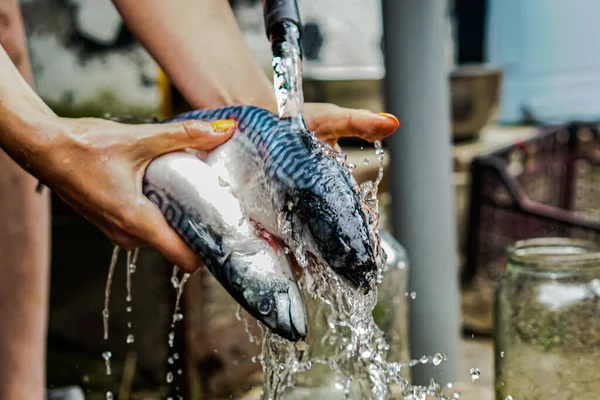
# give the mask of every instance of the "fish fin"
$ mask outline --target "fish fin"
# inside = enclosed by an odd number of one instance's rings
[[[226,252],[223,247],[222,238],[219,236],[214,234],[206,225],[192,220],[188,220],[188,224],[195,235],[193,236],[188,234],[188,239],[193,248],[200,256],[206,264],[209,258],[213,259],[220,264],[223,264],[229,256],[229,252]]]
[[[38,183],[35,190],[37,194],[42,194],[43,190],[45,186],[44,185],[41,181],[38,181]]]
[[[204,109],[187,112],[178,115],[161,122],[174,122],[188,120],[192,120],[211,121],[223,119],[233,119],[238,120],[245,109],[245,106],[228,106],[214,109]]]

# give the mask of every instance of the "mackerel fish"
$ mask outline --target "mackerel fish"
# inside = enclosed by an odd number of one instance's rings
[[[189,152],[174,152],[159,157],[152,161],[147,168],[143,180],[143,194],[158,207],[170,225],[178,234],[202,259],[206,267],[235,300],[251,315],[277,334],[291,341],[305,338],[307,333],[306,311],[290,260],[284,249],[267,233],[255,226],[244,214],[240,203],[231,187],[217,175],[214,169]]]
[[[163,121],[168,122],[191,120],[213,121],[223,119],[234,119],[237,123],[237,129],[229,140],[214,150],[201,156],[232,188],[240,200],[244,214],[294,250],[296,258],[304,257],[307,252],[324,262],[354,288],[368,293],[376,277],[377,269],[374,247],[375,243],[369,228],[367,214],[361,204],[356,183],[351,174],[344,170],[338,162],[328,155],[327,151],[333,151],[307,130],[295,128],[290,119],[281,119],[275,114],[260,108],[249,106],[231,106],[222,108],[187,112]]]

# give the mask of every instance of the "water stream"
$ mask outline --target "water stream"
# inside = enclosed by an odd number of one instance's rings
[[[273,75],[274,88],[278,106],[278,113],[281,118],[291,118],[293,128],[306,129],[303,118],[303,107],[304,101],[302,85],[302,63],[300,46],[299,41],[299,29],[292,23],[286,23],[286,33],[283,38],[272,45],[274,55],[272,65],[274,74]]]
[[[175,265],[172,272],[171,281],[172,286],[176,291],[176,299],[170,327],[170,331],[168,335],[168,344],[170,349],[174,348],[175,334],[175,324],[183,319],[183,315],[180,311],[180,303],[183,292],[184,286],[191,275],[188,273],[184,273],[181,279],[178,278],[179,268]],[[175,377],[174,370],[179,359],[179,354],[175,351],[167,360],[168,365],[167,369],[166,382],[173,387]],[[174,386],[175,393],[179,393],[179,386]],[[180,367],[177,371],[178,376],[182,374],[182,370]],[[181,396],[177,394],[177,400],[184,400]],[[173,400],[171,397],[167,400]]]
[[[324,332],[312,333],[319,338],[307,338],[307,342],[291,343],[268,331],[263,329],[261,361],[264,374],[264,384],[262,390],[262,400],[274,400],[294,389],[296,377],[318,366],[328,368],[335,376],[332,390],[337,389],[344,399],[356,394],[361,399],[388,399],[392,393],[407,400],[421,400],[431,396],[437,399],[445,399],[441,386],[432,380],[428,387],[412,385],[402,376],[402,369],[429,362],[437,366],[446,358],[441,354],[401,363],[387,361],[386,357],[389,346],[371,314],[377,302],[377,286],[382,280],[382,268],[385,264],[385,253],[379,247],[379,238],[377,234],[378,214],[377,188],[383,177],[383,150],[380,142],[376,142],[375,147],[379,165],[379,174],[374,182],[367,182],[355,188],[360,196],[363,209],[368,219],[380,267],[370,292],[364,295],[346,285],[336,274],[304,250],[301,243],[296,243],[294,253],[304,272],[299,282],[305,294],[308,314],[318,313],[327,321]],[[306,129],[303,118],[302,67],[297,29],[292,23],[284,40],[274,46],[273,79],[280,118],[291,118],[295,123],[295,128]],[[321,143],[325,154],[337,161],[347,173],[351,174],[356,166],[348,162],[346,156]],[[316,393],[308,392],[309,397],[316,398]],[[324,398],[330,398],[331,392]],[[312,307],[307,306],[312,301]]]
[[[137,261],[139,253],[139,248],[136,248],[135,250],[127,252],[126,275],[126,287],[127,291],[126,300],[126,312],[131,316],[132,308],[132,276],[135,272],[137,267]],[[126,342],[130,344],[134,343],[135,337],[132,331],[132,323],[130,318],[127,323],[127,327],[129,331],[126,337]]]

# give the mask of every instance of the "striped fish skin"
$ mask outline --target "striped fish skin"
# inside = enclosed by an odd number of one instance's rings
[[[250,106],[233,106],[216,109],[193,111],[179,115],[163,122],[180,121],[192,119],[211,121],[222,119],[233,119],[237,121],[237,128],[231,139],[205,156],[206,162],[217,170],[220,176],[230,183],[240,198],[246,214],[264,226],[266,230],[284,240],[293,249],[295,243],[304,243],[308,251],[327,263],[335,272],[356,288],[368,291],[377,269],[372,241],[366,216],[362,209],[353,178],[343,170],[339,164],[325,153],[322,143],[309,131],[294,129],[290,120],[282,119],[266,110]]]
[[[213,169],[194,155],[184,152],[177,152],[164,155],[153,160],[147,168],[143,181],[143,194],[158,207],[170,225],[187,244],[201,257],[207,268],[238,303],[254,317],[262,322],[272,331],[293,342],[306,337],[307,332],[305,306],[288,257],[282,248],[260,238],[253,225],[243,213],[239,202],[232,190],[216,173]]]

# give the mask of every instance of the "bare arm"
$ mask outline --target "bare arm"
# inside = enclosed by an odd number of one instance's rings
[[[128,27],[162,67],[176,86],[193,108],[212,108],[230,105],[252,104],[276,112],[277,108],[271,80],[264,73],[245,41],[227,0],[146,0],[142,3],[138,0],[112,0]],[[305,107],[305,120],[308,128],[316,133],[319,138],[333,146],[340,137],[358,136],[368,141],[380,140],[394,132],[398,126],[398,120],[390,115],[378,115],[369,111],[343,108],[330,104],[307,103]]]
[[[213,149],[228,139],[231,135],[234,122],[212,124],[200,121],[187,121],[182,123],[135,125],[122,124],[95,118],[84,118],[74,119],[57,117],[21,78],[4,50],[0,46],[0,147],[24,169],[39,179],[55,193],[104,232],[112,241],[125,249],[150,244],[171,262],[190,272],[201,265],[198,257],[170,228],[158,210],[141,192],[141,181],[146,167],[152,159],[166,153],[191,147],[207,150]]]
[[[276,105],[272,85],[246,44],[227,0],[146,0],[142,3],[138,0],[112,0],[128,27],[166,72],[179,90],[194,108],[211,108],[230,105],[250,104],[276,111]]]
[[[2,278],[0,282],[0,343],[0,398],[43,398],[44,385],[44,353],[46,337],[48,286],[48,276],[50,259],[49,220],[50,210],[48,193],[38,194],[34,191],[36,180],[22,169],[0,149],[0,268]],[[0,54],[0,63],[2,72],[0,85],[15,90],[27,91],[28,84],[33,84],[23,24],[17,0],[2,0],[0,4],[0,44],[6,48],[7,53]],[[3,99],[3,106],[13,99]]]

